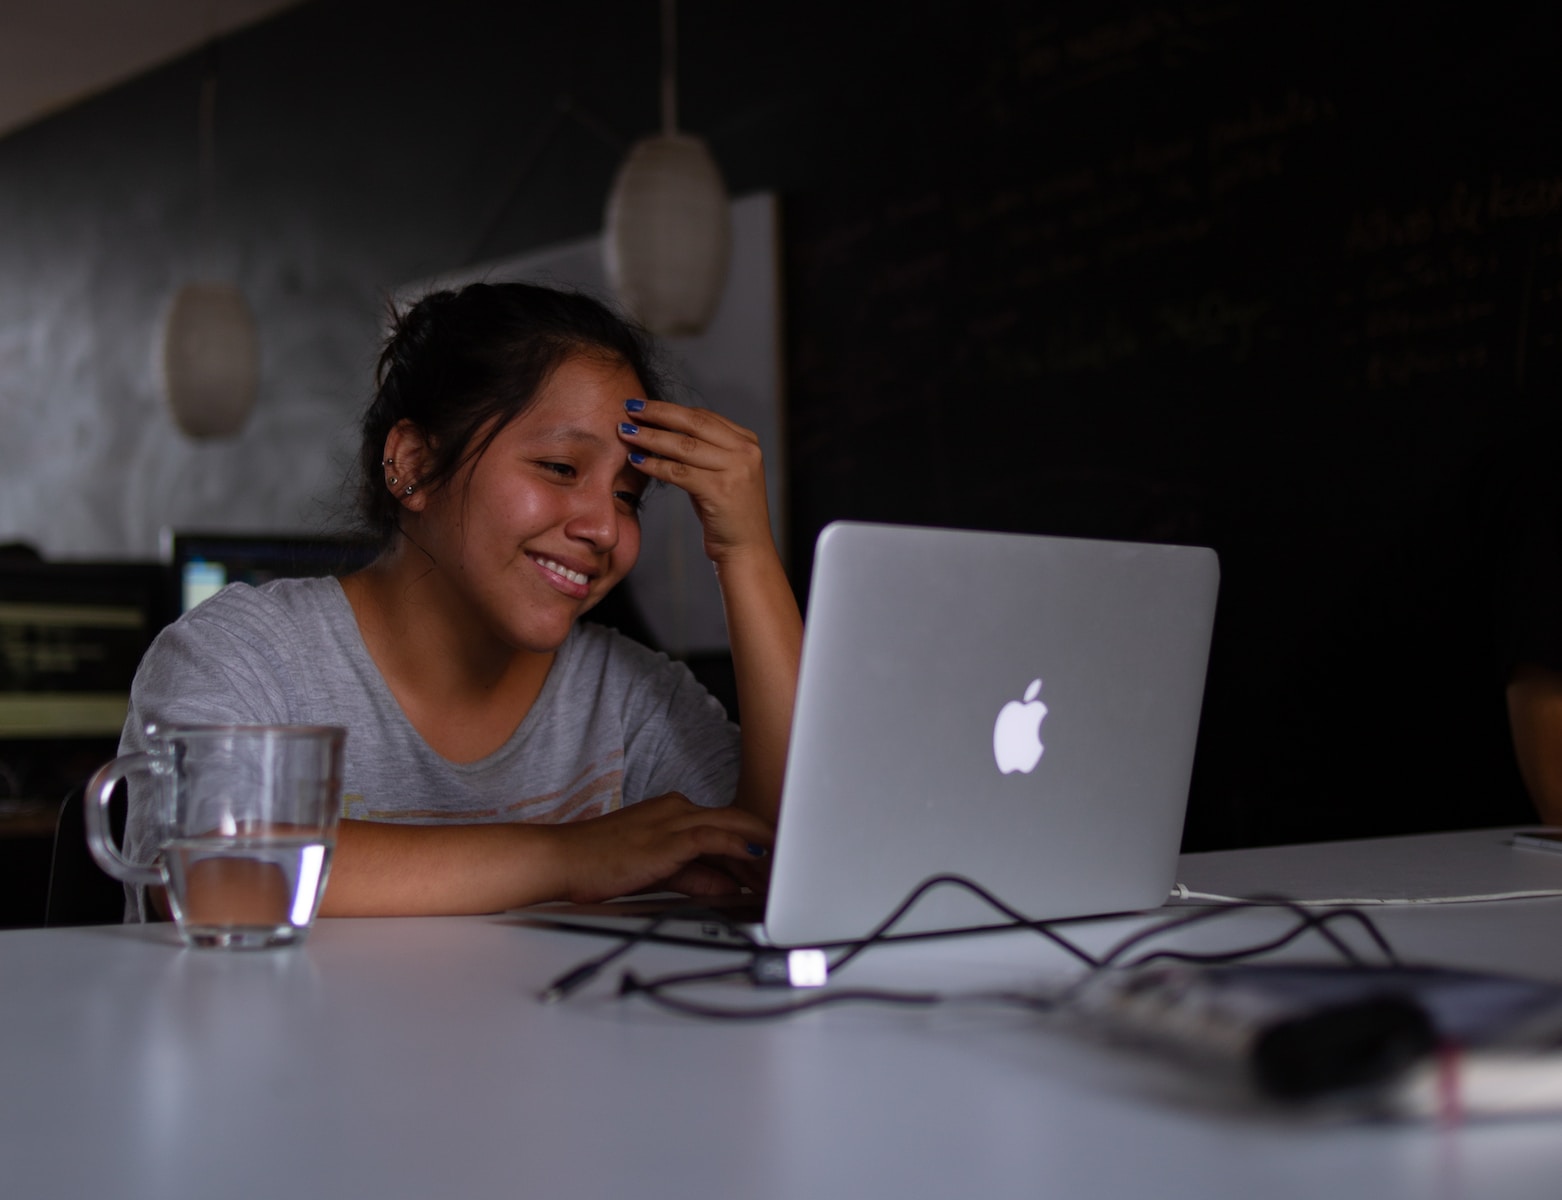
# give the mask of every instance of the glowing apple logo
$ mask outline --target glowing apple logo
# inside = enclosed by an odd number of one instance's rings
[[[993,731],[993,750],[996,763],[1002,774],[1031,772],[1041,759],[1044,749],[1040,734],[1040,726],[1049,709],[1038,697],[1043,683],[1038,677],[1026,688],[1022,701],[1008,701],[999,712]]]

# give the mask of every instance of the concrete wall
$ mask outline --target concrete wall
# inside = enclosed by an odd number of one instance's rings
[[[199,53],[0,142],[0,417],[7,468],[0,472],[0,540],[26,539],[52,558],[151,558],[160,527],[319,531],[348,516],[342,481],[356,443],[354,423],[368,392],[386,294],[410,280],[597,230],[614,168],[630,141],[657,126],[658,12],[649,0],[612,0],[552,6],[487,4],[466,0],[432,6],[317,0],[223,42],[214,60]],[[256,313],[262,356],[259,400],[247,427],[233,439],[195,443],[177,431],[162,399],[159,360],[164,313],[180,284],[204,277],[236,282]],[[710,38],[730,38],[729,54],[767,36],[765,28],[732,29],[723,4],[685,3],[684,125],[707,134],[714,119],[743,121],[743,105],[773,103],[764,76],[735,84],[731,57],[701,56]],[[216,137],[211,214],[203,210],[197,115],[202,81],[216,69]]]

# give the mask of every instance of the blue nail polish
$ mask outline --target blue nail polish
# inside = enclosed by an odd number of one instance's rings
[[[646,455],[639,452],[631,452],[628,457],[630,462],[635,465],[639,465],[644,463],[646,459]]]
[[[754,857],[765,857],[768,853],[767,847],[752,843],[748,843],[745,848],[749,854]]]
[[[636,434],[640,431],[637,426],[628,422],[624,422],[619,424],[619,431],[623,434],[632,436]]]
[[[627,399],[624,403],[624,407],[628,412],[635,413],[642,411],[646,406],[646,402],[642,399]]]

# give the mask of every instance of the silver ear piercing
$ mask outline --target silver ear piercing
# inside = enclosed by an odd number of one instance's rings
[[[416,489],[416,483],[409,483],[402,490],[402,495],[409,496],[413,494]],[[396,487],[399,482],[399,477],[392,475],[387,480],[387,485],[392,488]],[[393,457],[387,457],[382,460],[382,466],[390,467],[394,467],[395,463]]]
[[[392,488],[396,487],[400,481],[397,475],[390,475],[387,480],[387,485]],[[395,467],[395,460],[391,457],[387,457],[382,460],[382,466],[389,467]],[[414,492],[415,485],[409,484],[403,490],[403,495],[410,495]]]

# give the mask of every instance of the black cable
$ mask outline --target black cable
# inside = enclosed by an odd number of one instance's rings
[[[930,1007],[948,1004],[994,1004],[1046,1012],[1055,1006],[1048,998],[1023,993],[1003,992],[956,995],[928,992],[900,992],[877,989],[846,989],[819,993],[783,1004],[723,1007],[701,1004],[660,994],[664,988],[696,979],[695,975],[642,980],[631,971],[626,971],[620,981],[619,996],[638,994],[661,1007],[681,1014],[713,1019],[754,1020],[771,1019],[840,1003],[873,1002],[918,1007]],[[745,973],[742,967],[719,973],[730,975]],[[718,973],[712,972],[705,977],[714,978]]]
[[[656,988],[680,986],[692,983],[704,982],[750,975],[751,963],[745,963],[741,965],[698,972],[689,972],[658,977],[647,986]],[[620,979],[619,996],[635,990],[646,990],[646,986],[631,971],[626,971]],[[627,986],[630,979],[635,981],[635,987]]]
[[[819,993],[804,999],[776,1005],[720,1007],[676,999],[663,994],[665,988],[753,973],[761,948],[755,945],[748,962],[742,966],[642,980],[632,972],[625,972],[620,981],[619,996],[638,994],[671,1011],[713,1019],[757,1020],[774,1018],[839,1003],[868,1002],[928,1006],[947,1002],[948,998],[938,993],[897,992],[875,989],[853,989]],[[883,920],[863,938],[857,940],[827,968],[832,976],[870,947],[883,941],[891,929],[932,889],[946,885],[964,888],[1013,921],[1013,928],[1026,928],[1048,939],[1092,969],[1098,966],[1096,958],[1051,928],[1048,922],[1036,921],[1003,902],[985,888],[959,875],[940,875],[924,880]],[[1016,1003],[1033,1010],[1052,1007],[1051,999],[1008,993],[1005,1003]],[[628,950],[626,945],[597,961],[597,968]],[[645,930],[637,941],[650,934]]]
[[[1149,952],[1123,963],[1120,969],[1130,969],[1158,961],[1175,961],[1198,965],[1228,964],[1256,958],[1284,947],[1310,931],[1317,931],[1352,966],[1366,965],[1354,950],[1327,927],[1331,921],[1349,920],[1362,926],[1392,966],[1400,966],[1400,960],[1374,923],[1364,913],[1354,909],[1336,909],[1320,912],[1281,897],[1265,897],[1247,901],[1233,902],[1162,922],[1132,934],[1115,945],[1101,959],[1101,965],[1075,981],[1054,998],[1059,1007],[1069,1004],[1104,971],[1118,969],[1118,961],[1131,947],[1170,932],[1246,909],[1284,906],[1298,919],[1295,926],[1269,941],[1233,951],[1213,952],[1165,950]]]
[[[946,885],[964,888],[1013,921],[1014,925],[994,928],[1025,928],[1042,935],[1086,965],[1088,969],[1081,978],[1051,997],[1012,993],[989,995],[991,1001],[1047,1011],[1066,1004],[1094,977],[1117,966],[1132,949],[1165,934],[1245,909],[1284,906],[1298,919],[1294,927],[1264,943],[1234,951],[1214,952],[1153,950],[1122,963],[1125,969],[1164,959],[1204,965],[1242,961],[1279,950],[1309,932],[1317,932],[1348,964],[1365,965],[1359,954],[1330,928],[1331,923],[1350,921],[1364,930],[1391,965],[1399,965],[1399,959],[1376,925],[1359,909],[1343,908],[1318,911],[1279,896],[1232,902],[1156,923],[1125,937],[1100,957],[1093,956],[1051,928],[1051,922],[1031,920],[977,884],[957,875],[938,875],[923,881],[878,925],[827,966],[832,976],[869,948],[885,940],[890,930],[932,889]],[[618,996],[641,995],[661,1007],[687,1015],[716,1019],[759,1020],[785,1016],[834,1004],[872,1002],[924,1007],[972,997],[950,997],[940,993],[856,989],[822,992],[783,1004],[727,1007],[701,1004],[663,994],[669,988],[742,976],[759,979],[756,968],[762,954],[777,952],[756,942],[724,913],[707,910],[710,919],[719,921],[747,942],[748,960],[743,964],[704,971],[678,973],[645,981],[628,970],[621,977]],[[568,971],[544,989],[539,998],[548,1003],[564,998],[658,930],[673,914],[661,914],[609,952]]]
[[[887,934],[926,893],[939,886],[950,885],[961,887],[975,895],[997,911],[1011,919],[1016,927],[1024,927],[1045,937],[1090,967],[1099,965],[1094,957],[1050,928],[1049,922],[1035,920],[1009,906],[981,886],[961,876],[947,874],[930,877],[917,886],[888,917],[861,939],[855,940],[851,948],[830,966],[831,973],[840,970],[853,959],[884,938]],[[983,929],[972,932],[989,932],[993,930]]]
[[[1100,958],[1099,967],[1113,966],[1132,947],[1171,931],[1228,915],[1233,912],[1253,908],[1285,907],[1300,919],[1300,927],[1291,937],[1315,928],[1350,964],[1361,965],[1360,956],[1328,928],[1328,922],[1336,920],[1351,920],[1362,926],[1390,963],[1397,965],[1398,959],[1391,947],[1373,922],[1361,910],[1346,908],[1318,911],[1281,897],[1260,897],[1252,899],[1223,904],[1217,908],[1203,909],[1189,915],[1172,919],[1136,932],[1119,942]]]
[[[1177,961],[1195,964],[1214,965],[1256,958],[1282,948],[1311,931],[1321,932],[1331,945],[1341,952],[1341,957],[1352,966],[1363,967],[1367,965],[1356,952],[1326,929],[1326,922],[1331,919],[1345,919],[1362,914],[1339,911],[1321,918],[1301,919],[1293,929],[1267,942],[1238,951],[1224,952],[1204,952],[1167,950],[1153,951],[1130,960],[1125,966],[1134,967],[1157,961]],[[1388,957],[1390,966],[1399,965],[1396,957],[1390,952]]]
[[[596,976],[605,967],[651,937],[676,914],[668,912],[649,918],[645,926],[631,934],[624,935],[620,943],[604,954],[572,968],[556,978],[537,994],[539,1001],[545,1004],[555,1003],[566,998]],[[708,915],[725,923],[731,931],[741,937],[753,948],[758,944],[740,927],[715,910],[681,909],[679,916],[697,915],[703,917]]]
[[[720,1007],[700,1004],[663,995],[663,988],[693,981],[699,976],[664,977],[648,981],[642,980],[631,971],[626,971],[620,981],[619,996],[638,994],[671,1011],[713,1019],[759,1020],[779,1017],[833,1004],[856,1002],[874,1002],[923,1007],[944,1003],[945,997],[937,993],[896,992],[870,989],[844,990],[816,993],[804,999],[773,1005]],[[748,973],[745,967],[721,972],[725,975]],[[714,979],[718,973],[711,972],[705,977]]]
[[[1048,927],[1047,923],[1034,921],[1006,904],[981,886],[960,876],[942,875],[929,878],[918,885],[893,912],[827,968],[833,974],[884,937],[925,894],[937,886],[948,885],[963,887],[1012,920],[1016,927],[1027,928],[1049,939],[1088,966],[1096,966],[1096,959]],[[663,913],[649,919],[645,927],[625,936],[620,944],[601,956],[581,964],[560,975],[537,994],[541,1003],[554,1003],[565,998],[597,976],[602,969],[651,937],[674,916],[684,919],[692,916],[718,921],[747,944],[751,957],[761,948],[749,934],[726,914],[714,909],[682,908],[676,913]],[[725,977],[729,972],[721,970],[715,977]]]

